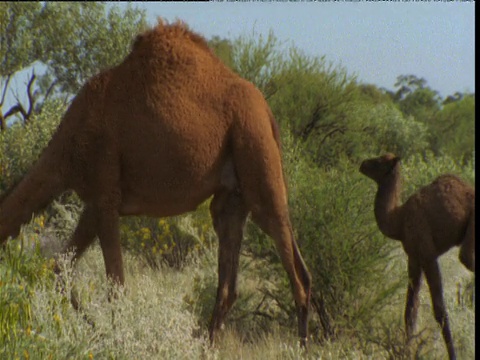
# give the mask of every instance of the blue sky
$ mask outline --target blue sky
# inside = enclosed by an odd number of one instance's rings
[[[411,74],[425,78],[429,86],[438,91],[444,97],[459,91],[475,92],[474,2],[440,2],[436,1],[424,2],[277,2],[239,2],[218,1],[193,3],[171,2],[138,2],[133,5],[147,10],[147,18],[150,24],[155,24],[158,15],[170,20],[182,19],[194,30],[209,38],[215,35],[230,38],[251,34],[254,27],[257,34],[268,34],[270,28],[280,40],[293,44],[312,56],[324,56],[335,64],[344,66],[349,74],[356,75],[359,81],[392,89],[398,75]],[[127,6],[125,1],[120,7]]]
[[[456,92],[475,92],[475,40],[474,15],[475,5],[473,1],[425,1],[419,2],[404,0],[400,2],[331,1],[323,2],[301,1],[294,2],[280,1],[252,1],[246,2],[224,1],[200,2],[136,2],[132,5],[146,10],[148,23],[155,25],[159,15],[170,21],[182,19],[194,30],[209,38],[215,35],[232,39],[241,35],[262,34],[267,35],[271,29],[278,39],[287,45],[292,44],[313,56],[326,56],[327,60],[344,67],[348,74],[357,76],[358,81],[393,90],[397,76],[411,74],[425,78],[429,86],[445,97]],[[18,73],[11,83],[11,90],[24,89],[31,70]],[[6,98],[6,109],[16,101],[10,90]],[[110,2],[107,6],[117,5],[125,9],[128,2]],[[24,91],[20,90],[19,95],[22,102],[26,102]]]

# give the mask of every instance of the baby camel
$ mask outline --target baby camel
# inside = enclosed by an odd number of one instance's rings
[[[444,303],[441,276],[437,258],[454,246],[460,246],[460,260],[470,271],[475,272],[475,189],[457,177],[449,174],[441,175],[430,184],[420,189],[407,200],[404,204],[400,205],[401,180],[399,158],[390,152],[380,157],[364,160],[360,167],[360,172],[375,181],[378,186],[374,206],[375,217],[380,231],[387,237],[401,241],[408,258],[408,270],[409,282],[406,299],[405,320],[407,340],[411,338],[415,326],[418,309],[418,296],[423,272],[429,286],[435,319],[440,324],[450,359],[456,359],[446,308]]]
[[[297,308],[299,334],[304,345],[307,335],[307,319],[310,296],[310,276],[294,238],[288,211],[287,191],[283,175],[278,129],[272,113],[261,92],[251,83],[241,78],[222,63],[209,48],[205,39],[180,22],[169,25],[160,20],[157,26],[137,36],[130,53],[123,62],[89,79],[69,106],[55,134],[35,165],[19,183],[0,199],[0,244],[17,235],[21,226],[57,196],[68,189],[74,190],[86,205],[68,247],[75,251],[75,258],[79,258],[95,239],[99,238],[108,277],[123,285],[124,279],[119,229],[119,216],[144,215],[159,217],[172,216],[195,210],[200,204],[212,196],[210,211],[219,240],[217,296],[209,331],[211,342],[237,297],[236,282],[243,229],[248,214],[275,242],[292,287]]]

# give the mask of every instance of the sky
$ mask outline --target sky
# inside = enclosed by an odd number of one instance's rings
[[[410,74],[425,78],[429,86],[445,97],[456,92],[475,92],[475,50],[474,19],[475,5],[473,1],[458,1],[448,2],[434,1],[370,2],[360,1],[322,2],[252,1],[248,2],[215,1],[190,3],[174,2],[135,2],[135,6],[146,10],[148,22],[153,26],[158,15],[172,22],[177,18],[185,21],[191,29],[200,33],[208,39],[215,35],[231,39],[244,35],[260,34],[267,35],[270,29],[279,40],[295,46],[312,56],[326,56],[327,60],[344,67],[348,74],[357,76],[358,81],[393,89],[397,76]],[[128,3],[124,2],[119,5],[125,8]]]
[[[158,15],[170,21],[178,19],[185,21],[191,29],[203,35],[208,39],[214,36],[233,39],[243,35],[268,35],[270,29],[285,46],[293,45],[311,56],[324,56],[328,62],[344,67],[349,75],[356,76],[358,81],[393,90],[397,76],[412,74],[426,80],[428,86],[438,91],[443,98],[456,92],[475,92],[475,34],[474,21],[475,5],[473,1],[389,1],[222,1],[200,2],[136,2],[131,5],[145,10],[149,24],[156,25]],[[20,72],[11,83],[12,89],[24,89],[32,70]],[[16,102],[11,90],[7,95],[5,108]],[[107,7],[116,6],[125,9],[129,2],[109,2]],[[25,91],[18,91],[21,102],[26,103]]]

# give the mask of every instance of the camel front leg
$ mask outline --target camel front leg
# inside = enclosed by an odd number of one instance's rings
[[[120,241],[119,222],[119,214],[117,210],[107,209],[102,209],[100,208],[98,212],[98,235],[105,264],[107,278],[117,285],[124,285],[125,279],[124,274],[122,254]],[[111,300],[111,290],[109,296],[109,300]]]
[[[216,332],[220,329],[227,314],[238,296],[237,291],[237,277],[241,244],[243,236],[243,230],[248,212],[244,204],[241,194],[227,191],[223,191],[216,194],[210,206],[210,210],[215,230],[219,239],[218,266],[218,284],[216,300],[209,328],[209,335],[211,344],[213,344]]]
[[[447,311],[444,301],[442,283],[440,269],[436,260],[431,260],[423,268],[429,286],[435,319],[441,327],[443,336],[447,349],[450,360],[455,360],[456,358],[453,341],[450,329]]]
[[[409,342],[413,334],[415,328],[418,311],[419,301],[419,292],[421,285],[421,279],[422,271],[420,266],[416,260],[409,256],[408,261],[408,274],[409,282],[407,290],[406,303],[404,318],[405,322],[406,330],[407,342]]]
[[[91,245],[95,238],[97,230],[97,220],[95,211],[92,206],[87,205],[81,215],[79,221],[72,237],[62,252],[62,254],[66,254],[69,251],[73,251],[74,255],[71,261],[73,263],[82,256],[86,249]],[[80,310],[80,306],[78,300],[72,291],[71,298],[71,302],[74,309]],[[56,259],[54,268],[54,272],[58,275],[62,272]],[[62,281],[60,285],[60,292],[65,293],[65,285]]]

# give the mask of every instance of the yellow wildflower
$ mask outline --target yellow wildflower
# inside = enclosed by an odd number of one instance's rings
[[[59,323],[61,320],[60,316],[58,314],[54,314],[53,318],[55,322]]]

